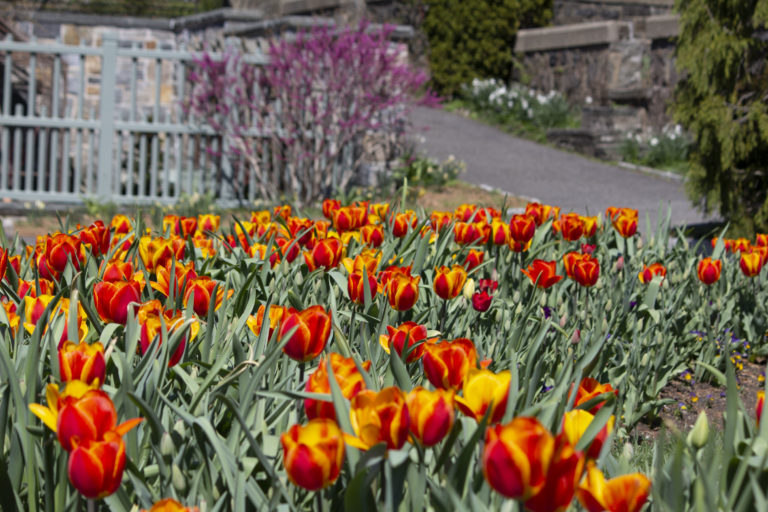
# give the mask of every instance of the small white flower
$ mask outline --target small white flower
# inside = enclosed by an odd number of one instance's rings
[[[585,103],[588,105],[591,105],[593,102],[593,98],[591,96],[587,96],[585,99]]]
[[[658,145],[659,141],[660,140],[656,137],[654,137],[650,139],[650,145],[654,147]]]

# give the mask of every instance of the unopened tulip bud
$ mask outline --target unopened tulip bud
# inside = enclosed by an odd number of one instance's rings
[[[474,295],[475,289],[475,283],[474,279],[469,278],[466,282],[463,288],[463,295],[467,300],[471,300],[473,293]]]
[[[629,442],[626,442],[623,447],[622,452],[622,457],[626,460],[631,460],[634,455],[634,449],[633,445]]]
[[[616,271],[620,271],[623,269],[624,265],[624,260],[623,256],[619,256],[615,264]]]
[[[559,321],[559,324],[561,328],[564,328],[567,323],[568,317],[567,313],[564,313],[561,317]]]
[[[571,339],[571,343],[574,344],[578,344],[580,341],[581,337],[580,333],[580,329],[575,329],[572,335]]]
[[[692,429],[687,436],[688,443],[696,449],[702,448],[707,442],[709,435],[709,423],[705,411],[701,411]]]
[[[518,303],[520,302],[520,293],[519,291],[515,291],[512,298],[513,300],[513,302]]]
[[[177,492],[182,493],[186,490],[186,479],[177,464],[173,464],[171,469],[172,483],[174,488]]]
[[[499,279],[499,274],[496,268],[494,268],[491,272],[491,280],[494,281],[498,281]]]
[[[162,436],[160,446],[160,450],[162,455],[167,458],[172,456],[175,450],[175,448],[172,437],[167,431]]]
[[[636,246],[638,250],[642,249],[643,247],[643,240],[641,237],[637,237],[636,242]],[[654,244],[654,239],[655,238],[651,237],[650,244],[652,247]]]
[[[523,307],[519,302],[515,310],[515,315],[517,316],[522,314],[524,308]]]
[[[174,425],[173,427],[173,431],[177,433],[182,437],[180,438],[186,438],[186,431],[184,422],[182,420],[178,420]]]

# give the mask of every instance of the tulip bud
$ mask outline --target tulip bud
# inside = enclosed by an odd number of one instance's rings
[[[187,437],[186,436],[186,431],[184,422],[182,420],[178,420],[174,425],[173,427],[173,431],[179,434],[179,435],[182,439]]]
[[[560,319],[559,324],[561,328],[564,328],[567,323],[568,317],[567,313],[563,313],[563,314]]]
[[[519,291],[515,291],[512,298],[513,300],[513,302],[518,303],[520,302],[520,293]]]
[[[626,460],[631,460],[634,455],[634,449],[633,445],[629,442],[626,442],[623,447],[622,452],[622,457]]]
[[[571,339],[571,343],[574,344],[578,344],[580,341],[581,337],[580,333],[580,329],[575,329],[572,335]]]
[[[168,432],[164,432],[161,439],[160,448],[161,453],[163,457],[168,458],[172,456],[175,450],[175,448],[172,437]]]
[[[186,479],[177,464],[173,464],[171,470],[172,483],[174,488],[177,492],[182,493],[186,490]]]
[[[522,314],[524,308],[523,307],[521,303],[517,303],[517,307],[515,309],[515,315],[517,316]]]
[[[643,356],[641,360],[641,364],[642,366],[646,366],[648,363],[650,359],[650,355],[647,351]]]
[[[463,293],[464,297],[468,300],[471,300],[473,295],[475,291],[475,284],[474,279],[469,278],[466,282],[463,288]]]
[[[641,237],[637,237],[636,242],[636,246],[638,250],[641,250],[643,247],[643,240]],[[650,243],[650,247],[654,245],[654,237],[651,237]]]
[[[616,271],[620,271],[623,269],[624,265],[624,257],[620,255],[615,264],[615,267]]]
[[[709,423],[705,411],[701,411],[692,429],[687,436],[687,442],[697,450],[703,447],[707,442],[709,434]]]

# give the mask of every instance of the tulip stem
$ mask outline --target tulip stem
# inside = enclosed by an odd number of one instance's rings
[[[96,512],[97,508],[96,504],[96,500],[92,499],[87,499],[87,512]]]
[[[445,322],[447,311],[447,300],[443,298],[442,311],[441,309],[440,320],[440,327],[441,335],[445,334],[444,333]]]

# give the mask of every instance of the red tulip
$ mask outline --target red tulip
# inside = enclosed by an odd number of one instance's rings
[[[129,305],[132,303],[140,303],[141,288],[139,283],[135,281],[121,281],[116,283],[106,282],[101,282],[96,284],[93,291],[95,305],[98,312],[103,321],[117,323],[125,325],[129,314],[132,314],[134,308]]]
[[[556,265],[555,261],[546,261],[538,259],[535,259],[532,265],[521,271],[528,276],[532,283],[541,288],[548,288],[561,280],[564,277],[556,274]]]
[[[719,280],[722,267],[722,260],[713,260],[710,258],[705,258],[700,261],[697,267],[697,275],[700,281],[707,285],[709,285]]]

